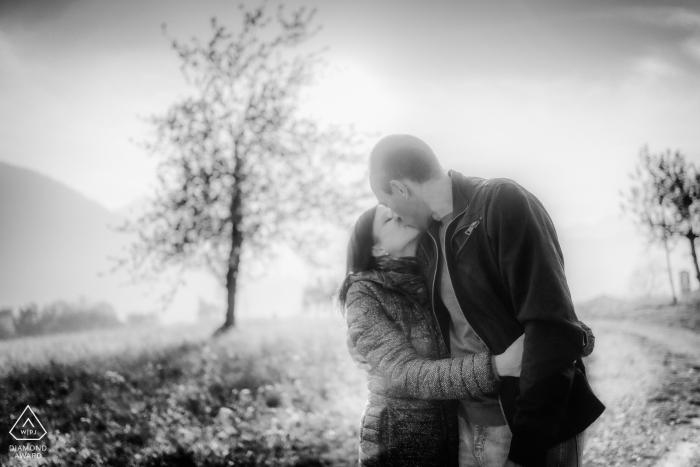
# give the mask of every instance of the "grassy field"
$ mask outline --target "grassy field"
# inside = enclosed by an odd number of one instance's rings
[[[357,465],[358,425],[366,394],[364,373],[354,367],[345,349],[344,321],[331,313],[324,317],[299,317],[285,320],[241,323],[238,329],[215,341],[208,339],[216,324],[202,324],[165,328],[131,328],[0,342],[0,464],[7,465],[93,466],[220,466],[287,465],[296,466]],[[670,455],[672,448],[700,431],[695,429],[695,384],[700,384],[698,360],[680,347],[664,347],[663,342],[672,341],[678,346],[683,339],[692,350],[694,332],[675,326],[676,318],[631,330],[626,318],[590,312],[588,318],[596,334],[597,349],[588,364],[593,387],[609,408],[604,415],[587,433],[586,466],[656,465]],[[48,447],[42,459],[17,459],[8,447],[20,444],[7,433],[27,404],[31,406],[49,433],[40,443]]]
[[[230,334],[213,342],[208,338],[215,325],[201,325],[167,329],[126,329],[3,343],[0,403],[0,461],[5,465],[89,466],[94,465],[139,466],[356,465],[358,425],[364,402],[365,374],[354,368],[345,349],[343,320],[331,316],[244,324]],[[47,445],[47,455],[40,461],[16,460],[8,445],[20,444],[10,437],[8,431],[27,404],[31,406],[49,433],[40,443]]]

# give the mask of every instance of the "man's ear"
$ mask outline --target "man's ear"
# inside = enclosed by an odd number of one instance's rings
[[[390,180],[390,186],[392,191],[392,195],[397,195],[404,199],[408,199],[409,195],[409,191],[407,186],[404,182],[396,180]]]

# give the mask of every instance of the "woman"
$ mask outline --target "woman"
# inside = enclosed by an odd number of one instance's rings
[[[420,232],[412,227],[400,227],[389,209],[383,206],[375,206],[361,215],[353,228],[347,251],[347,275],[338,292],[338,301],[346,315],[350,337],[358,352],[363,355],[372,367],[368,377],[369,397],[362,416],[360,436],[360,466],[458,466],[457,414],[459,399],[495,393],[500,376],[520,376],[523,336],[512,344],[504,354],[494,356],[488,352],[450,359],[434,315],[428,309],[429,303],[427,289],[415,255]]]

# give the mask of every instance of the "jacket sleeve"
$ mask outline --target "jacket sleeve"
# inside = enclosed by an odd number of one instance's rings
[[[583,355],[585,341],[584,332],[576,316],[565,275],[563,256],[552,220],[538,199],[515,183],[510,181],[496,188],[486,212],[486,227],[493,253],[497,260],[502,283],[509,293],[516,316],[524,328],[525,338],[520,380],[520,393],[516,400],[509,459],[526,467],[543,465],[547,447],[552,445],[552,439],[557,433],[564,416],[574,374],[573,362]]]
[[[359,353],[373,366],[372,373],[381,375],[386,386],[382,389],[393,396],[422,399],[461,399],[476,395],[496,393],[497,383],[492,373],[491,354],[487,352],[457,358],[429,359],[420,356],[401,329],[389,318],[371,287],[364,281],[358,281],[349,288],[346,300],[346,316],[349,336]]]
[[[591,328],[581,321],[579,323],[584,331],[585,332],[584,345],[582,353],[583,358],[591,355],[594,349],[595,343],[595,337]]]

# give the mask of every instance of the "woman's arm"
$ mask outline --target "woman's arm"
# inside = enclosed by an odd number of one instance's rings
[[[383,376],[388,385],[385,389],[397,397],[408,397],[422,399],[460,399],[493,393],[497,390],[497,382],[493,375],[491,363],[491,354],[487,352],[457,358],[435,359],[424,358],[419,355],[406,336],[386,314],[374,292],[366,281],[359,281],[352,285],[348,292],[346,302],[348,334],[360,354],[364,356],[372,367],[374,372]]]

